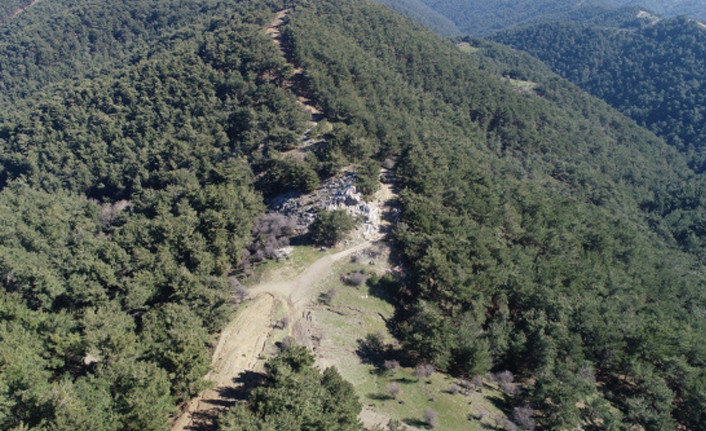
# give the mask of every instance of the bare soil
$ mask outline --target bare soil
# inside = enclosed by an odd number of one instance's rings
[[[290,10],[286,9],[277,13],[265,31],[265,33],[271,36],[274,42],[281,51],[287,62],[292,66],[293,72],[292,76],[288,79],[284,81],[284,87],[290,89],[295,95],[302,108],[310,117],[310,127],[314,127],[322,117],[322,113],[315,105],[308,95],[303,69],[294,64],[294,59],[290,49],[282,42],[281,28],[284,24]]]
[[[172,425],[172,431],[213,429],[214,418],[222,411],[245,396],[240,393],[247,384],[248,373],[261,372],[261,355],[268,339],[277,324],[274,312],[277,303],[286,304],[289,334],[295,337],[299,343],[312,347],[311,342],[312,330],[307,322],[311,315],[306,310],[318,296],[317,284],[332,273],[334,263],[370,246],[374,241],[367,241],[350,247],[335,254],[322,257],[293,279],[275,279],[251,288],[251,294],[254,299],[246,303],[224,330],[219,340],[212,359],[212,370],[205,378],[215,384],[215,388],[207,390],[184,405],[179,416]]]

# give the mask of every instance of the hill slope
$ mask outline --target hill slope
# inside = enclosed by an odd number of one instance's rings
[[[706,30],[697,23],[681,18],[663,20],[655,24],[636,29],[595,27],[575,24],[544,24],[496,34],[493,39],[530,53],[545,62],[555,71],[613,106],[662,137],[680,150],[688,154],[697,170],[704,170],[704,149],[706,145],[706,82],[703,71],[706,67]]]
[[[690,170],[683,155],[651,133],[527,57],[487,43],[470,54],[379,5],[357,0],[269,1],[180,1],[166,4],[134,0],[92,3],[87,13],[69,0],[39,4],[60,12],[49,27],[39,6],[7,24],[0,63],[22,66],[3,69],[8,103],[0,122],[0,281],[0,426],[4,428],[132,430],[163,430],[174,405],[200,390],[208,367],[208,348],[229,315],[252,237],[253,220],[264,211],[263,195],[287,191],[306,192],[341,169],[394,157],[401,186],[401,219],[393,234],[405,263],[405,277],[385,285],[398,313],[390,325],[402,343],[388,354],[410,364],[430,362],[438,369],[464,377],[508,370],[517,375],[522,391],[508,390],[503,409],[531,405],[544,428],[642,427],[646,429],[696,428],[705,421],[705,270],[698,246],[704,242],[703,179]],[[310,393],[337,392],[345,402],[346,427],[355,428],[350,390],[333,372],[322,376],[292,360],[269,376],[273,386],[255,393],[281,394],[251,403],[260,417],[279,401],[287,402],[299,368]],[[308,126],[293,90],[303,93],[331,124],[320,145],[298,158],[287,156]],[[278,11],[292,8],[282,28],[283,55],[264,30]],[[251,414],[240,417],[251,429],[260,426]],[[92,34],[90,24],[110,30]]]
[[[650,0],[591,0],[587,1],[563,0],[516,1],[510,2],[499,0],[486,1],[476,0],[467,1],[457,0],[389,0],[382,3],[395,4],[394,9],[437,31],[438,23],[431,27],[429,20],[424,18],[424,8],[430,10],[432,15],[440,15],[453,22],[460,32],[467,35],[486,36],[498,31],[514,27],[549,22],[564,22],[593,23],[601,25],[615,25],[619,22],[629,20],[641,11],[664,16],[686,15],[693,18],[706,19],[706,2],[702,0],[695,0],[659,2]]]
[[[692,330],[703,323],[697,313],[687,318],[688,305],[674,303],[674,276],[684,281],[690,302],[702,303],[703,268],[694,257],[675,251],[676,243],[644,197],[666,196],[692,178],[683,158],[658,139],[574,87],[539,70],[522,74],[520,67],[504,66],[501,53],[495,66],[481,57],[465,56],[452,46],[374,8],[354,2],[319,1],[296,9],[284,34],[299,65],[305,70],[314,96],[327,117],[359,125],[386,151],[401,150],[398,174],[404,182],[402,223],[396,233],[409,265],[409,280],[397,294],[399,309],[398,332],[409,355],[463,375],[483,372],[492,366],[494,370],[510,369],[536,382],[518,402],[532,402],[544,412],[543,421],[552,428],[569,428],[581,423],[639,423],[653,429],[704,420],[693,409],[704,402],[703,392],[690,385],[703,378],[699,352],[681,351],[678,333],[698,334]],[[689,370],[688,385],[675,384],[673,364]],[[652,322],[656,313],[677,325],[666,331],[656,330]],[[687,394],[689,402],[672,408],[670,393]],[[631,321],[636,326],[616,328],[609,321]],[[520,81],[534,83],[531,92],[517,88]],[[503,72],[515,68],[514,81],[503,77]],[[693,268],[688,274],[671,272],[678,267]],[[620,383],[622,374],[638,386]]]
[[[631,5],[643,7],[653,12],[663,16],[673,16],[684,15],[695,18],[706,19],[706,2],[703,0],[662,0],[658,1],[654,0],[608,0],[611,5],[622,6]]]
[[[488,1],[480,0],[422,0],[430,9],[454,22],[462,33],[478,36],[483,36],[505,28],[537,22],[565,20],[577,20],[581,21],[597,15],[602,15],[608,12],[613,12],[613,8],[600,0],[579,1],[575,0],[526,0],[511,2],[499,0]]]
[[[31,3],[31,0],[5,0],[0,6],[0,23],[8,19],[13,17],[21,8],[25,7]]]
[[[455,37],[460,35],[461,33],[452,21],[429,7],[420,0],[381,0],[380,2],[385,4],[395,11],[409,17],[440,35],[446,37]]]

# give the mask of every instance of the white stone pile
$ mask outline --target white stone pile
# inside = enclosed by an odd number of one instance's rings
[[[356,175],[352,172],[345,172],[343,174],[325,181],[318,189],[311,193],[303,195],[299,195],[290,193],[278,196],[270,202],[270,209],[294,220],[300,232],[304,232],[316,218],[317,209],[333,210],[344,209],[352,216],[363,220],[362,236],[367,239],[378,233],[380,224],[380,212],[378,208],[365,202],[355,186]]]

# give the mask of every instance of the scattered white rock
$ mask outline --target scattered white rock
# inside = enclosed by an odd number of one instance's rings
[[[365,202],[355,185],[356,176],[354,172],[345,172],[340,175],[325,181],[318,189],[311,193],[304,195],[289,193],[278,196],[270,202],[271,210],[282,214],[294,220],[299,232],[305,232],[316,218],[316,213],[318,209],[332,210],[345,209],[351,216],[363,219],[362,236],[367,239],[379,233],[380,221],[380,212],[378,208]]]

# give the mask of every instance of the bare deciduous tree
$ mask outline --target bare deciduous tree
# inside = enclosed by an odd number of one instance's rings
[[[424,420],[428,427],[432,429],[436,428],[438,425],[439,420],[438,419],[438,413],[433,410],[432,408],[428,407],[427,407],[424,412]]]
[[[290,336],[286,336],[280,343],[280,347],[283,351],[284,350],[295,345],[296,345],[296,341],[294,337]]]
[[[524,407],[515,407],[513,411],[513,418],[518,425],[525,430],[529,431],[533,431],[536,427],[536,422],[533,417],[535,412],[530,406],[526,406]]]
[[[497,382],[500,389],[505,393],[512,396],[517,394],[518,390],[517,386],[514,382],[514,376],[512,372],[506,370],[495,374],[494,377]]]
[[[287,328],[289,326],[290,320],[288,316],[286,316],[276,321],[275,325],[274,325],[276,329],[280,329],[283,330]]]
[[[278,213],[269,213],[258,218],[255,222],[252,232],[254,240],[246,257],[252,262],[256,262],[264,260],[265,258],[276,259],[280,258],[280,249],[289,245],[289,237],[296,233],[296,223],[290,218]]]
[[[415,368],[415,375],[418,379],[427,378],[431,377],[433,375],[434,371],[435,370],[433,365],[426,363],[422,364],[418,364]]]
[[[393,375],[396,373],[400,366],[399,362],[396,360],[385,360],[383,365],[386,372]]]
[[[391,382],[393,383],[389,383],[386,387],[386,392],[391,395],[393,399],[397,400],[400,395],[401,395],[403,391],[401,386],[397,383],[395,382]]]
[[[337,292],[333,287],[326,292],[321,294],[319,298],[321,303],[327,305],[331,305],[337,293]]]

